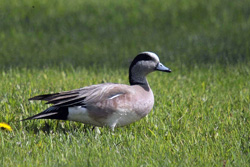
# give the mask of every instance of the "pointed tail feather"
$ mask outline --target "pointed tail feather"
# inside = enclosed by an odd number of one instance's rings
[[[51,107],[42,112],[33,116],[27,118],[20,121],[23,121],[35,119],[54,119],[63,120],[67,120],[68,114],[68,107]]]
[[[60,93],[55,93],[53,94],[47,94],[35,96],[31,98],[27,99],[30,100],[43,100],[47,101],[52,97],[59,94]]]

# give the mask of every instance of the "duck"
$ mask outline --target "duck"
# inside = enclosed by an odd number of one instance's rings
[[[51,104],[51,106],[42,112],[22,120],[47,119],[66,120],[79,122],[92,125],[95,127],[109,127],[113,132],[116,127],[126,126],[143,118],[152,110],[154,103],[154,95],[146,78],[149,73],[156,71],[166,72],[170,73],[171,69],[163,65],[160,61],[158,55],[152,52],[146,51],[138,54],[131,63],[129,69],[129,81],[130,85],[113,83],[105,83],[88,86],[78,89],[56,93],[39,95],[31,98],[28,100],[35,100],[46,101],[46,104]]]

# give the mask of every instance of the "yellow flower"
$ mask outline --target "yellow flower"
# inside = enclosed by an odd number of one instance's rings
[[[5,129],[9,131],[13,131],[12,130],[11,126],[7,124],[2,122],[1,124],[0,122],[0,127],[1,129]]]

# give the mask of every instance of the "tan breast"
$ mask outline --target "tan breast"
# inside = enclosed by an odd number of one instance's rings
[[[94,120],[98,122],[104,126],[108,125],[109,126],[124,126],[139,120],[144,117],[152,110],[154,103],[154,98],[152,90],[149,88],[146,89],[140,86],[136,85],[132,86],[128,86],[126,85],[128,91],[126,93],[111,99],[106,99],[103,101],[98,102],[87,107],[89,116]]]

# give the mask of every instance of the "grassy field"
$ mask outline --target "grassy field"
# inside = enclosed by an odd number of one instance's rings
[[[0,0],[0,122],[5,122],[12,126],[13,131],[0,130],[0,166],[249,166],[250,162],[250,28],[250,0],[233,1],[223,0],[212,0],[208,2],[196,0],[125,1],[101,1],[97,0],[89,1],[84,0],[66,1],[46,0],[42,1],[30,0],[16,0],[8,1]],[[29,102],[27,99],[35,95],[73,89],[104,82],[128,83],[128,68],[131,60],[140,52],[147,50],[156,52],[164,64],[172,69],[172,74],[160,73],[155,72],[147,77],[155,95],[155,105],[153,111],[145,118],[128,126],[116,129],[113,133],[107,128],[100,128],[101,135],[92,130],[92,126],[66,121],[47,121],[41,120],[21,122],[19,120],[39,112],[47,107],[44,103],[36,102]]]

